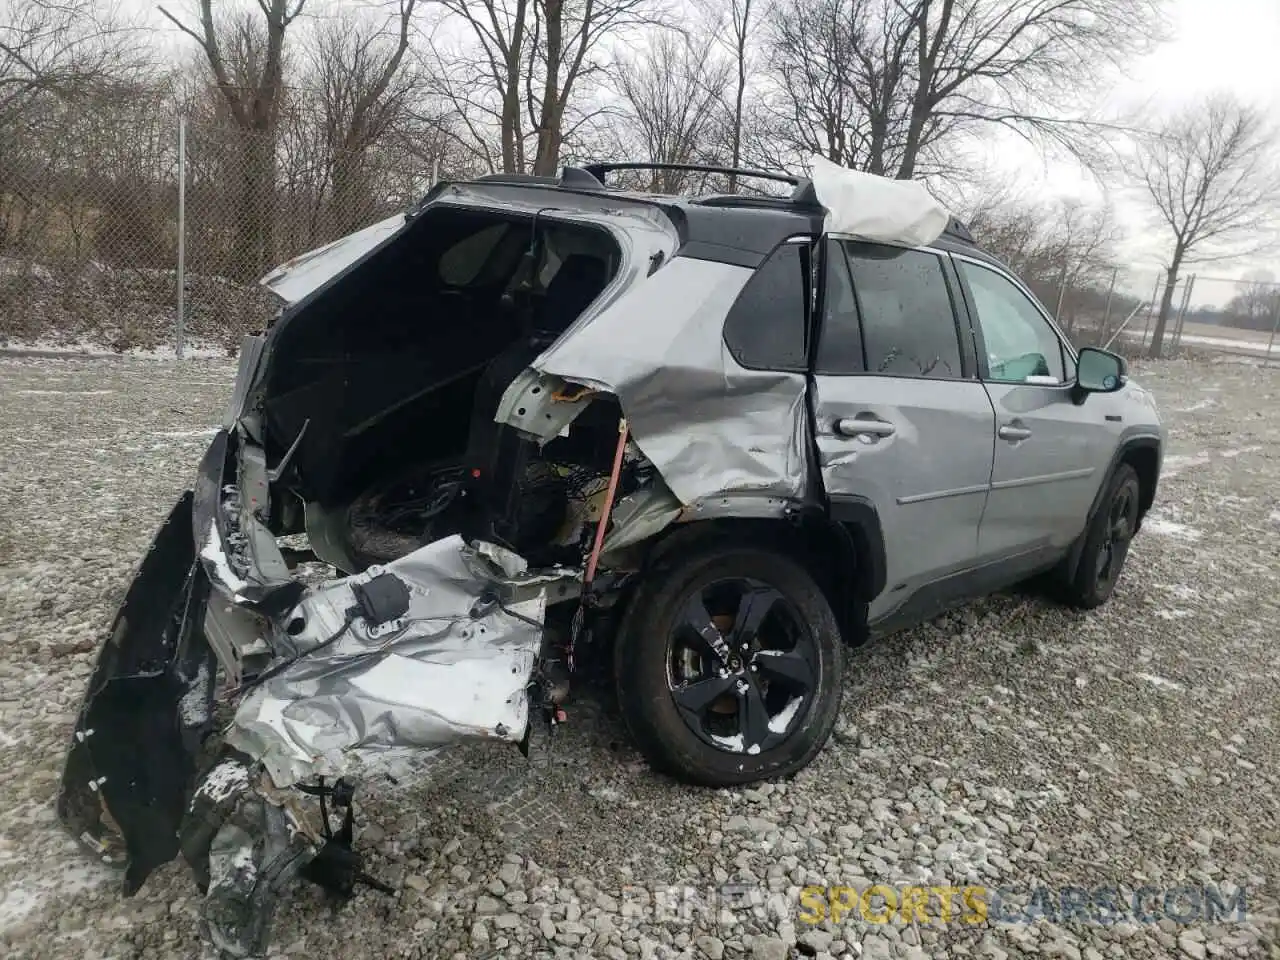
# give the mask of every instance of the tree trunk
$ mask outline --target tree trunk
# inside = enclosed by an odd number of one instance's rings
[[[373,213],[365,169],[363,152],[343,149],[335,158],[333,164],[330,209],[324,242],[338,239],[351,233],[370,222]]]
[[[540,114],[537,147],[533,171],[535,175],[552,176],[556,174],[559,161],[562,113],[560,82],[560,73],[563,57],[563,19],[562,0],[545,0],[546,36],[546,75]]]
[[[273,138],[266,134],[243,130],[241,184],[236,234],[228,271],[233,278],[242,283],[251,283],[260,278],[272,260],[272,213],[274,205],[274,165]]]
[[[745,56],[746,36],[750,11],[750,0],[746,1],[737,37],[737,83],[735,95],[734,117],[731,147],[732,152],[731,163],[732,168],[739,168],[741,160],[741,140],[746,76],[745,69]],[[736,194],[738,189],[738,179],[736,175],[730,175],[728,188],[730,194]]]
[[[1173,297],[1182,255],[1180,251],[1175,251],[1175,255],[1171,264],[1167,269],[1166,286],[1162,297],[1161,304],[1148,354],[1151,359],[1160,359],[1162,355],[1163,340],[1171,311]]]
[[[519,151],[519,135],[521,103],[520,87],[523,41],[529,0],[519,0],[510,37],[505,66],[506,72],[501,121],[501,137],[503,173],[522,173],[524,164],[522,152]]]

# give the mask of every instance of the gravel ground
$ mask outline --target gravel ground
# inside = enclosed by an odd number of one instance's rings
[[[1135,544],[1117,594],[1104,609],[1082,617],[1030,595],[999,595],[850,655],[839,730],[817,762],[792,780],[744,790],[705,791],[674,784],[644,767],[601,697],[579,699],[557,738],[536,743],[532,763],[508,749],[456,748],[425,775],[412,771],[368,785],[362,810],[372,872],[398,888],[394,898],[366,890],[337,914],[304,886],[277,919],[275,953],[340,957],[737,957],[840,956],[1279,957],[1277,744],[1280,502],[1280,373],[1238,364],[1173,361],[1134,370],[1156,392],[1174,432],[1157,508]],[[198,934],[198,894],[184,868],[169,864],[132,900],[56,826],[51,809],[65,743],[100,636],[158,522],[190,477],[228,393],[232,369],[227,362],[0,360],[0,952],[7,957],[210,957]],[[1211,882],[1247,888],[1248,920],[1091,924],[1060,917],[1024,923],[964,921],[869,924],[856,909],[839,923],[806,924],[798,898],[804,886],[931,883],[1009,888],[1012,901],[1036,887],[1166,887]]]

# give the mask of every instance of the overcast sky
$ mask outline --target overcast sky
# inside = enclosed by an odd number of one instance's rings
[[[1118,85],[1112,99],[1117,111],[1149,104],[1155,109],[1194,102],[1216,91],[1229,91],[1265,109],[1280,127],[1280,0],[1169,0],[1168,15],[1172,33],[1170,41],[1148,56],[1138,59],[1129,70],[1130,77]],[[1121,283],[1137,295],[1149,296],[1157,268],[1167,259],[1167,242],[1163,234],[1154,230],[1142,194],[1115,184],[1107,184],[1120,221],[1128,236],[1121,249],[1122,259],[1134,265],[1130,276]],[[1230,284],[1209,281],[1209,277],[1234,277],[1261,266],[1280,276],[1280,254],[1241,262],[1226,261],[1188,269],[1201,271],[1194,301],[1224,303],[1234,290]],[[1067,163],[1034,172],[1051,192],[1098,200],[1102,194],[1097,184]]]
[[[1149,104],[1152,110],[1193,102],[1219,90],[1231,92],[1266,109],[1280,128],[1280,0],[1165,0],[1172,38],[1154,53],[1136,59],[1128,69],[1130,76],[1118,84],[1109,104],[1117,112]],[[1118,183],[1099,183],[1068,161],[1048,163],[1021,143],[1001,144],[992,161],[1008,168],[1033,192],[1043,189],[1046,195],[1071,195],[1096,203],[1109,196],[1127,236],[1120,252],[1122,261],[1133,265],[1120,283],[1135,294],[1148,295],[1156,272],[1166,257],[1167,240],[1153,226],[1142,196]],[[1234,277],[1263,266],[1280,277],[1280,254],[1244,262],[1223,262],[1205,266],[1204,275]],[[1227,284],[1197,283],[1197,302],[1225,302],[1233,291]],[[124,0],[126,6],[145,13],[156,26],[168,26],[155,12],[154,0]],[[168,0],[174,12],[191,9],[184,0]],[[182,38],[170,27],[167,40],[176,47],[181,46]]]

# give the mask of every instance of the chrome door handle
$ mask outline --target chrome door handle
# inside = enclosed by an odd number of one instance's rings
[[[1027,439],[1032,436],[1032,430],[1023,426],[1011,424],[1007,424],[1001,426],[998,430],[998,436],[1002,439],[1010,441],[1018,441]]]
[[[893,435],[896,430],[895,425],[886,421],[875,419],[862,419],[854,417],[838,419],[835,423],[835,433],[842,437],[850,438],[862,436],[887,437]]]

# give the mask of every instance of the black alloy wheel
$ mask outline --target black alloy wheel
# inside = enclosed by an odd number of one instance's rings
[[[756,754],[774,747],[787,738],[796,719],[812,697],[817,676],[817,645],[812,628],[778,590],[749,577],[721,580],[693,589],[670,633],[668,644],[668,682],[672,697],[689,729],[707,745],[730,752]]]
[[[655,767],[690,783],[712,786],[735,786],[796,773],[814,759],[828,739],[838,717],[845,651],[840,629],[824,592],[808,569],[794,556],[748,543],[717,540],[675,551],[647,572],[628,601],[615,644],[615,681],[621,713],[638,747]]]

